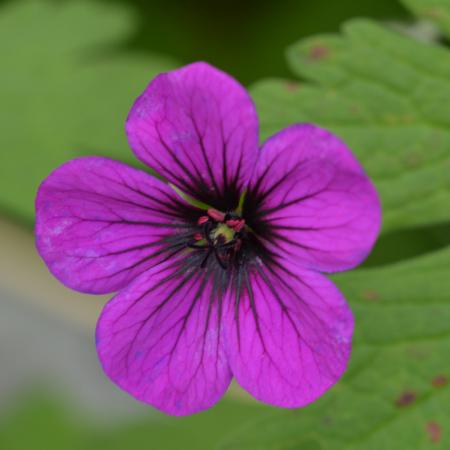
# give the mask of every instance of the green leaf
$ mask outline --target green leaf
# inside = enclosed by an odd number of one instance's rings
[[[349,370],[335,387],[317,402],[303,409],[289,412],[279,412],[271,417],[247,427],[224,444],[220,449],[235,450],[411,450],[450,449],[450,387],[448,383],[450,374],[450,303],[447,296],[450,291],[450,247],[438,252],[408,262],[381,268],[362,270],[336,276],[335,280],[350,302],[356,318],[354,349]]]
[[[450,114],[450,53],[445,47],[422,43],[389,30],[368,20],[358,19],[345,24],[340,35],[322,35],[303,40],[288,49],[289,66],[297,76],[308,81],[264,80],[256,84],[251,91],[260,114],[262,134],[265,138],[282,128],[296,122],[313,122],[330,129],[344,139],[355,153],[378,188],[383,204],[383,232],[421,225],[434,224],[450,220]]]
[[[97,154],[137,163],[126,142],[123,123],[134,100],[157,73],[171,69],[175,66],[173,61],[157,55],[122,54],[116,49],[130,34],[135,21],[128,11],[109,3],[100,4],[86,1],[68,2],[54,2],[47,0],[20,0],[3,6],[0,12],[0,53],[2,57],[2,69],[0,73],[0,122],[2,126],[0,137],[0,207],[32,225],[34,216],[34,195],[39,184],[51,170],[68,159],[87,154]]]

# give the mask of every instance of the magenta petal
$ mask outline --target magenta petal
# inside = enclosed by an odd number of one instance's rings
[[[353,316],[342,295],[332,283],[320,274],[302,269],[286,261],[278,261],[269,266],[259,264],[244,277],[243,286],[238,309],[230,308],[224,323],[229,363],[238,383],[260,401],[275,405],[292,408],[304,406],[318,398],[338,380],[346,369],[351,350],[351,339],[353,331]]]
[[[253,103],[244,88],[233,78],[208,64],[199,62],[174,71],[162,74],[153,80],[141,96],[136,101],[128,117],[126,127],[129,142],[137,157],[191,196],[221,210],[231,209],[237,206],[240,192],[250,175],[257,157],[258,141],[258,128],[256,112]]]
[[[93,293],[113,292],[123,287],[139,274],[172,253],[180,250],[180,241],[184,241],[189,225],[186,221],[196,211],[181,199],[169,186],[143,172],[106,158],[88,157],[69,161],[51,173],[40,187],[36,201],[36,231],[38,251],[53,274],[66,285],[77,290]]]
[[[205,278],[205,272],[174,268],[173,264],[165,267],[160,266],[150,269],[108,303],[102,313],[97,326],[97,349],[103,367],[108,376],[123,389],[138,399],[172,415],[184,415],[194,413],[210,407],[219,400],[226,390],[231,380],[231,374],[220,337],[221,333],[220,324],[221,307],[210,279]]]
[[[306,267],[322,271],[338,271],[348,269],[360,263],[369,254],[379,232],[381,220],[381,209],[377,194],[370,180],[344,143],[328,131],[312,125],[294,125],[271,137],[264,145],[248,190],[248,222],[263,238],[267,238],[266,245],[275,251],[281,250]]]

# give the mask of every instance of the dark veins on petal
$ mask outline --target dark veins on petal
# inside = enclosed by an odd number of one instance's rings
[[[159,252],[167,254],[163,261],[171,260],[171,274],[162,279],[152,290],[167,284],[168,294],[161,300],[157,309],[163,308],[177,291],[182,290],[190,280],[197,280],[199,286],[184,320],[189,320],[189,314],[199,301],[208,301],[208,313],[204,332],[207,332],[212,310],[217,310],[219,327],[223,308],[222,304],[226,293],[230,294],[227,298],[234,302],[234,312],[238,342],[240,342],[239,316],[242,302],[244,298],[255,322],[257,335],[265,349],[264,337],[259,325],[258,310],[258,299],[254,296],[255,283],[269,291],[274,297],[283,313],[302,341],[302,337],[288,307],[284,304],[280,289],[303,304],[305,308],[309,310],[308,306],[286,280],[293,276],[288,269],[284,267],[275,251],[266,247],[263,243],[265,239],[272,239],[276,232],[269,222],[262,220],[265,213],[257,208],[263,194],[253,191],[246,194],[241,214],[229,209],[225,212],[212,208],[207,210],[193,209],[186,218],[187,228],[177,232],[161,241],[164,245]],[[208,284],[212,286],[207,298],[203,298]],[[149,290],[143,294],[141,298],[149,294]],[[300,202],[304,199],[300,198],[295,201]],[[179,333],[185,328],[183,324]],[[285,205],[280,205],[281,210]],[[314,315],[313,311],[308,312]]]
[[[133,239],[138,239],[139,244],[129,246],[130,235],[122,238],[113,237],[108,241],[102,242],[106,249],[110,243],[115,245],[116,250],[105,250],[101,254],[90,257],[85,255],[82,256],[89,264],[99,258],[106,258],[143,251],[138,258],[131,258],[128,265],[120,266],[116,271],[90,278],[90,282],[104,281],[136,270],[138,273],[156,263],[161,263],[170,259],[183,250],[186,242],[192,235],[192,228],[195,224],[200,210],[188,204],[163,190],[153,185],[154,195],[133,186],[120,177],[120,173],[116,172],[117,180],[104,176],[98,176],[106,183],[114,183],[121,187],[126,187],[127,193],[135,196],[111,196],[104,193],[99,194],[79,188],[58,189],[58,195],[63,195],[66,200],[78,201],[79,195],[83,194],[83,204],[85,208],[102,211],[102,214],[94,218],[72,213],[75,220],[65,231],[67,235],[71,236],[70,232],[83,222],[97,223],[98,227],[88,238],[94,238],[107,231],[114,232],[116,226],[129,226],[136,230],[132,235]],[[77,253],[72,253],[65,251],[65,255],[71,257],[78,257]],[[65,216],[60,216],[53,215],[52,220],[65,219]],[[126,207],[126,213],[120,212]]]
[[[236,173],[230,175],[227,170],[228,163],[226,155],[230,153],[227,149],[229,142],[237,128],[225,136],[222,123],[220,129],[222,146],[221,147],[221,164],[222,170],[220,174],[215,173],[208,155],[208,151],[205,144],[205,131],[202,131],[196,121],[195,114],[191,112],[188,116],[190,120],[198,138],[198,144],[202,158],[207,169],[206,181],[200,172],[195,161],[190,156],[190,150],[181,142],[178,143],[181,147],[185,156],[189,159],[189,167],[178,157],[176,152],[164,138],[158,123],[155,126],[159,141],[170,156],[173,162],[182,172],[188,176],[188,180],[171,171],[171,177],[174,178],[179,188],[193,197],[197,200],[223,211],[232,210],[236,208],[238,204],[243,185],[241,174],[243,152],[240,152]],[[164,175],[166,168],[161,166],[157,170]],[[140,143],[143,148],[147,148],[145,144],[141,139]]]
[[[205,312],[199,332],[201,336],[201,354],[196,364],[196,372],[202,369],[209,328],[218,326],[216,351],[219,355],[220,330],[225,309],[224,301],[231,301],[235,305],[228,305],[227,309],[233,306],[238,348],[242,348],[240,315],[244,306],[249,312],[255,324],[255,332],[265,353],[275,367],[278,363],[272,359],[270,344],[266,343],[267,331],[258,314],[259,299],[255,292],[267,292],[273,297],[287,324],[298,338],[298,345],[309,349],[319,370],[327,376],[333,373],[339,354],[330,360],[319,348],[325,346],[333,349],[333,336],[321,317],[302,297],[289,281],[294,276],[273,251],[266,248],[261,238],[252,227],[258,229],[258,222],[253,218],[251,227],[247,222],[251,201],[246,200],[242,215],[232,211],[224,212],[211,208],[206,211],[192,207],[179,209],[176,214],[185,214],[183,227],[169,229],[162,239],[160,252],[166,262],[161,269],[164,276],[134,299],[114,322],[118,325],[114,333],[129,333],[131,327],[133,338],[113,356],[125,362],[124,370],[128,373],[128,365],[133,364],[135,351],[139,347],[137,343],[146,341],[145,336],[153,321],[168,314],[176,314],[177,310],[181,312],[165,331],[161,338],[173,333],[175,337],[160,357],[170,361],[183,337],[190,320],[195,321],[195,311],[201,303]],[[119,322],[148,298],[152,298],[151,310],[140,316],[138,323],[127,323],[123,329]],[[286,296],[301,304],[300,322],[299,313],[293,310],[292,304],[286,303]],[[308,337],[308,330],[324,329],[317,340]],[[314,291],[307,281],[297,279],[304,289]],[[158,344],[159,340],[146,349],[148,355]],[[289,384],[292,380],[287,379],[281,371],[280,376]],[[301,321],[304,330],[298,328]]]
[[[273,244],[282,241],[307,251],[319,251],[326,254],[327,250],[314,247],[298,241],[290,239],[282,230],[311,231],[317,231],[319,228],[309,227],[294,226],[275,224],[277,217],[272,216],[267,218],[274,213],[280,212],[284,209],[294,205],[298,205],[325,192],[330,191],[330,186],[326,184],[318,189],[294,198],[288,198],[290,190],[285,188],[285,194],[277,206],[269,208],[264,208],[261,206],[266,198],[273,192],[277,190],[289,177],[293,173],[297,170],[302,163],[301,162],[294,165],[289,171],[282,175],[279,179],[272,182],[268,187],[262,188],[270,171],[270,165],[268,165],[257,181],[246,193],[245,200],[243,206],[243,218],[252,230],[264,240]]]
[[[135,331],[136,337],[159,311],[163,310],[177,292],[183,292],[189,285],[195,290],[179,326],[175,347],[183,332],[192,312],[200,300],[208,303],[204,332],[206,335],[210,321],[217,321],[220,327],[225,297],[233,302],[237,337],[240,344],[240,322],[239,317],[243,300],[253,317],[260,342],[265,349],[264,334],[260,327],[258,312],[258,299],[254,294],[255,287],[263,288],[272,294],[283,314],[299,337],[299,341],[304,341],[288,306],[284,302],[280,290],[303,304],[310,314],[315,314],[289,284],[288,279],[293,276],[281,263],[278,254],[264,245],[264,241],[272,239],[276,234],[276,230],[264,217],[266,212],[259,206],[267,192],[258,192],[258,183],[253,190],[247,192],[241,208],[239,208],[239,195],[235,193],[238,201],[223,198],[211,204],[224,204],[228,207],[223,210],[211,208],[206,211],[188,204],[160,190],[153,196],[127,185],[127,187],[141,198],[135,202],[125,199],[119,201],[128,203],[130,207],[147,209],[166,218],[163,222],[152,222],[145,220],[130,220],[125,217],[117,217],[117,221],[103,220],[105,228],[117,223],[143,227],[142,233],[146,233],[145,226],[156,227],[161,230],[156,241],[113,252],[103,256],[110,256],[142,249],[152,249],[151,253],[146,254],[109,276],[114,276],[147,265],[158,265],[164,262],[170,269],[167,275],[140,296],[124,311],[123,316],[148,295],[163,288],[164,295],[158,294],[157,305],[148,316],[144,317],[140,328]],[[305,198],[297,198],[296,202],[301,203]],[[210,198],[198,196],[202,201]],[[211,318],[213,312],[219,316]],[[314,321],[321,320],[315,316]],[[279,209],[285,206],[282,202]]]

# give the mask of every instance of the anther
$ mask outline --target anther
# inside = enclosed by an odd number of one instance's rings
[[[213,219],[218,222],[223,222],[225,218],[225,214],[215,209],[210,208],[210,209],[207,210],[208,215]]]
[[[202,225],[209,221],[209,217],[207,216],[202,216],[198,219],[197,223],[198,225]]]
[[[242,230],[242,229],[245,225],[245,220],[241,219],[231,219],[226,221],[226,225],[231,228],[235,231],[238,232]]]

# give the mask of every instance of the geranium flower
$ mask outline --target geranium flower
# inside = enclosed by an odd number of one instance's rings
[[[317,399],[343,375],[351,352],[353,316],[341,293],[322,273],[349,269],[360,263],[371,250],[380,228],[380,204],[373,186],[345,144],[329,132],[311,124],[291,125],[258,146],[258,123],[254,105],[243,87],[228,75],[202,62],[156,76],[134,105],[125,124],[129,142],[136,156],[166,181],[116,161],[99,157],[83,157],[68,162],[52,172],[40,187],[36,201],[37,217],[37,249],[53,274],[70,289],[96,294],[120,291],[103,309],[96,331],[98,354],[105,373],[120,387],[138,399],[172,415],[186,415],[211,407],[225,393],[233,376],[241,386],[261,401],[283,407],[301,407]],[[204,209],[187,200],[191,197],[205,205]]]

